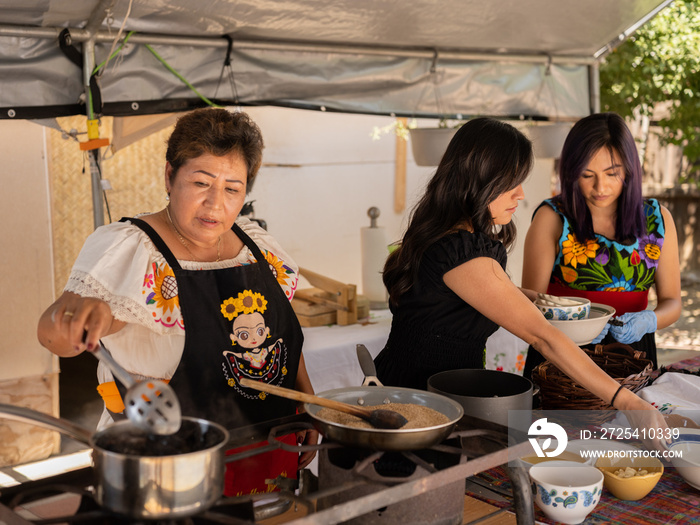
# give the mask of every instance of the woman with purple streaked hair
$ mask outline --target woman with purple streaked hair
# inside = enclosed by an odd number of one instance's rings
[[[561,191],[557,196],[546,200],[536,209],[525,242],[522,287],[559,296],[577,296],[614,307],[619,324],[609,324],[591,344],[624,343],[644,352],[657,368],[655,333],[657,329],[669,326],[679,318],[681,309],[679,257],[676,229],[670,212],[656,200],[642,198],[642,169],[634,139],[623,118],[613,113],[599,113],[583,118],[573,126],[562,148],[559,171]],[[530,348],[524,372],[529,376],[533,368],[543,360],[542,356]],[[648,309],[648,293],[653,285],[658,302],[654,310]]]

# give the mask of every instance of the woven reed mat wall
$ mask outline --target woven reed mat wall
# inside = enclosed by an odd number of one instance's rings
[[[71,139],[64,139],[61,132],[51,129],[48,134],[47,144],[52,213],[56,296],[61,295],[73,264],[86,238],[94,229],[90,166],[87,153],[80,150],[77,142]],[[99,150],[105,157],[101,164],[103,179],[107,179],[113,189],[105,191],[112,222],[117,221],[122,217],[160,210],[166,205],[164,179],[166,141],[173,128],[168,127],[122,149],[113,154],[106,147]],[[57,118],[60,128],[67,131],[75,129],[79,132],[86,132],[86,116]],[[100,128],[100,137],[111,137],[112,117],[102,117]],[[87,141],[86,134],[78,136],[79,141]],[[105,224],[110,222],[105,205]]]

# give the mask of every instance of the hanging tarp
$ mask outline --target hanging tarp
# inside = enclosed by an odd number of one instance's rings
[[[38,118],[86,112],[85,86],[94,71],[91,98],[96,115],[128,115],[181,110],[208,103],[270,104],[341,111],[415,116],[486,115],[519,118],[575,119],[590,113],[595,103],[595,68],[599,59],[670,0],[439,0],[243,0],[0,0],[0,118]],[[81,63],[75,59],[75,52],[95,59]],[[101,68],[111,51],[114,56]]]

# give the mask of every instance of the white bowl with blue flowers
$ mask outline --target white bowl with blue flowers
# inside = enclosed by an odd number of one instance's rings
[[[535,491],[534,498],[536,504],[548,518],[566,524],[572,525],[582,523],[598,504],[600,500],[603,486],[603,473],[595,467],[575,461],[550,461],[534,465],[529,469],[529,475],[534,485]]]
[[[558,305],[542,299],[536,299],[535,304],[547,320],[554,321],[572,321],[589,319],[591,306],[591,302],[587,299],[576,297],[563,297],[561,299],[574,300],[579,304],[571,305]]]
[[[592,302],[589,316],[587,319],[583,319],[576,321],[562,321],[549,319],[548,323],[564,333],[578,345],[583,345],[591,343],[601,332],[610,319],[614,316],[616,312],[614,308],[610,306]]]

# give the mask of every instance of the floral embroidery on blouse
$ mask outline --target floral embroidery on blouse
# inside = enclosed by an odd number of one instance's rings
[[[563,221],[563,231],[559,241],[560,249],[556,259],[551,279],[552,283],[563,284],[573,289],[589,291],[647,291],[653,283],[663,244],[665,231],[658,201],[651,199],[643,201],[646,220],[646,233],[630,244],[622,244],[597,234],[595,238],[580,242],[571,230],[569,220],[564,215],[555,201],[548,199],[544,201],[557,212]]]
[[[264,249],[261,249],[277,281],[283,289],[288,299],[292,297],[297,285],[298,280],[296,278],[295,272],[280,259],[272,253]]]
[[[153,262],[149,270],[144,277],[142,294],[145,295],[145,303],[156,323],[160,323],[169,328],[176,326],[185,329],[180,310],[178,288],[176,279],[173,271],[165,261],[159,265]]]
[[[589,240],[584,244],[577,242],[575,235],[569,234],[566,241],[562,242],[562,252],[565,266],[570,264],[573,268],[577,268],[577,264],[585,265],[588,261],[588,259],[594,257],[599,246],[595,241]]]
[[[172,269],[163,259],[160,263],[153,262],[143,279],[142,294],[145,298],[145,304],[155,322],[169,328],[178,327],[184,331],[184,323],[180,309],[177,282]],[[270,251],[261,249],[269,266],[288,299],[292,298],[298,283],[294,270]],[[233,314],[236,310],[245,311],[245,305],[248,291],[238,293],[238,297],[225,301],[222,307],[222,313],[227,317],[233,318]],[[255,261],[251,254],[250,261],[244,264],[250,264]]]

